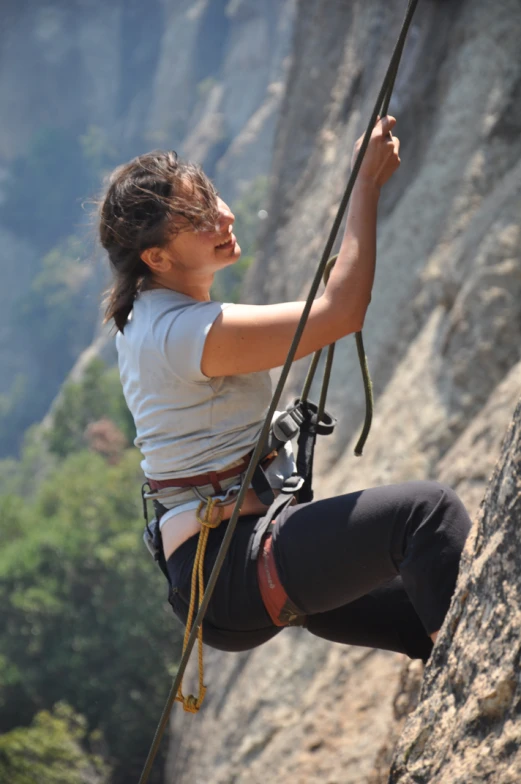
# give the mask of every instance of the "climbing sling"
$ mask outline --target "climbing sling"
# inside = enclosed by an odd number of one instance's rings
[[[200,634],[201,625],[231,542],[246,493],[251,484],[255,470],[263,456],[271,425],[313,303],[321,281],[350,198],[378,116],[386,116],[407,34],[419,0],[409,0],[403,24],[360,148],[320,261],[311,285],[302,314],[281,373],[257,443],[244,476],[241,488],[237,496],[234,509],[225,533],[204,593],[199,599],[199,608],[190,632],[185,641],[182,658],[159,722],[138,784],[146,784],[174,703],[178,696],[183,676],[193,647]],[[360,455],[371,424],[372,410],[372,393],[361,333],[356,333],[357,349],[361,361],[367,405],[367,412],[362,434],[355,450]],[[332,359],[332,350],[330,346],[325,370],[328,378]]]

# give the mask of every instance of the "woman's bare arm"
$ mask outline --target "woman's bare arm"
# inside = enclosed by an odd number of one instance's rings
[[[295,358],[300,358],[362,328],[366,311],[370,301],[375,269],[377,207],[381,187],[399,166],[399,142],[388,134],[395,123],[394,118],[384,118],[376,126],[352,197],[345,231],[338,258],[323,294],[314,301]],[[304,307],[304,302],[290,302],[263,306],[235,305],[225,309],[215,322],[206,339],[201,365],[202,372],[209,377],[240,374],[269,369],[282,365],[286,357]]]

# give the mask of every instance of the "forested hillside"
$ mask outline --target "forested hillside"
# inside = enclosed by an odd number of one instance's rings
[[[99,334],[99,295],[108,278],[96,243],[95,204],[104,176],[116,165],[153,148],[174,149],[204,165],[226,198],[257,230],[259,205],[264,199],[291,38],[295,0],[269,0],[260,6],[251,0],[151,1],[72,3],[5,0],[0,33],[0,105],[4,111],[0,139],[0,266],[3,284],[0,290],[0,457],[18,454],[26,428],[43,417],[79,354]],[[231,297],[248,261],[220,282],[221,290]]]
[[[202,164],[235,211],[244,254],[239,264],[216,282],[214,296],[234,300],[252,259],[266,201],[274,135],[287,68],[295,6],[293,0],[270,0],[260,6],[250,0],[182,0],[100,3],[5,0],[0,31],[0,276],[0,592],[2,603],[0,646],[0,781],[13,784],[125,784],[138,779],[169,680],[176,672],[182,633],[166,600],[166,584],[143,546],[139,456],[132,444],[135,430],[122,396],[117,370],[106,365],[99,354],[113,362],[112,337],[101,328],[100,298],[107,281],[106,263],[96,243],[96,202],[107,174],[118,164],[153,148],[174,149]],[[150,781],[162,782],[160,763]]]

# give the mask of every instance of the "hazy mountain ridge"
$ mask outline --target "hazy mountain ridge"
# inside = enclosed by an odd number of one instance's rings
[[[0,262],[5,284],[0,293],[0,420],[0,454],[14,454],[25,428],[42,417],[80,351],[96,337],[99,321],[99,293],[103,283],[102,266],[98,263],[91,200],[100,189],[102,176],[117,164],[153,148],[173,149],[202,163],[226,199],[233,204],[257,178],[269,174],[276,125],[292,35],[295,1],[255,3],[251,0],[200,0],[102,3],[13,2],[4,3],[0,45],[0,104],[4,109],[0,140]],[[58,314],[53,301],[74,302],[79,274],[82,278],[81,318],[79,304]],[[62,258],[49,273],[47,255],[58,252]],[[51,320],[58,320],[55,333],[46,326]],[[74,251],[67,246],[72,236]]]

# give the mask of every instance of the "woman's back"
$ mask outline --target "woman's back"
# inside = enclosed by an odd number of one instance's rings
[[[200,302],[173,290],[161,288],[142,291],[135,301],[132,315],[123,333],[119,332],[116,340],[121,378],[126,401],[135,421],[137,436],[135,443],[145,456],[141,466],[147,476],[156,479],[184,477],[219,470],[247,454],[255,444],[271,399],[271,381],[268,371],[209,379],[201,372],[201,358],[206,337],[214,321],[227,305],[216,302]]]

